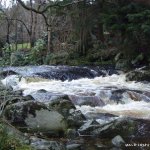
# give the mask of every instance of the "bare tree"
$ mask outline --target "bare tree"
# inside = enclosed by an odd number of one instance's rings
[[[35,12],[36,13],[42,15],[43,19],[44,18],[47,29],[48,37],[47,41],[48,41],[47,49],[47,53],[51,52],[52,51],[51,42],[52,44],[51,40],[51,36],[52,28],[53,17],[50,17],[50,14],[48,13],[50,9],[50,8],[63,7],[67,7],[67,6],[75,4],[84,1],[82,0],[72,1],[72,2],[64,4],[64,2],[62,1],[55,1],[57,2],[50,1],[46,2],[45,0],[40,0],[36,1],[36,3],[34,2],[35,5],[33,5],[33,1],[31,0],[30,0],[30,4],[32,1],[32,5],[29,6],[25,4],[23,0],[17,0],[18,3],[24,8],[29,11]]]

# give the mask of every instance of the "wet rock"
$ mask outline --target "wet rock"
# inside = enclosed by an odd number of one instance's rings
[[[80,134],[81,135],[87,135],[91,136],[90,132],[91,134],[91,130],[92,131],[96,129],[96,128],[100,126],[100,125],[97,121],[93,120],[88,120],[87,122],[78,129],[78,131]]]
[[[123,104],[127,103],[131,100],[138,101],[144,101],[149,102],[150,100],[150,96],[146,95],[145,94],[144,92],[136,90],[123,89],[120,89],[116,90],[112,90],[111,94],[112,94],[110,98],[111,102],[112,100],[118,104],[118,103]]]
[[[82,125],[84,120],[85,120],[85,118],[81,112],[82,111],[77,111],[74,105],[71,101],[67,95],[63,95],[65,96],[60,97],[57,99],[52,100],[49,104],[49,108],[52,108],[62,114],[67,121],[68,127],[76,127],[74,128],[78,127]]]
[[[59,101],[57,100],[62,98],[62,100],[65,95],[60,93],[55,93],[49,92],[45,90],[41,89],[43,90],[39,90],[31,93],[31,96],[37,101],[45,103],[51,105],[54,103],[56,102],[54,101],[58,101],[56,103]]]
[[[7,76],[12,75],[16,75],[18,74],[14,71],[10,70],[6,71],[0,71],[0,75],[3,79],[4,78]]]
[[[136,90],[124,89],[115,89],[111,88],[113,89],[106,89],[102,90],[98,93],[98,97],[101,97],[98,99],[102,99],[102,101],[103,101],[105,105],[110,104],[124,104],[128,103],[132,101],[142,101],[149,102],[150,100],[150,96],[148,92],[144,92]]]
[[[33,101],[29,101],[25,102],[20,102],[7,106],[4,112],[5,120],[6,118],[9,122],[11,124],[19,128],[20,130],[23,129],[27,132],[47,132],[51,131],[55,133],[55,132],[57,133],[66,130],[66,123],[63,116],[59,113],[57,111],[48,109],[43,103],[41,103]]]
[[[126,79],[128,81],[139,81],[137,82],[142,81],[146,81],[150,82],[150,70],[137,70],[139,69],[132,71],[128,73],[127,72]]]
[[[66,134],[67,138],[72,139],[74,139],[78,137],[78,133],[77,133],[76,129],[67,129],[67,130]]]
[[[122,150],[122,148],[114,147],[109,150]]]
[[[111,65],[102,65],[104,66],[99,66],[93,67],[95,66],[89,67],[87,68],[90,68],[95,71],[97,72],[98,76],[104,76],[108,75],[119,74],[119,70],[117,70],[116,71],[115,66]]]
[[[144,92],[134,91],[127,91],[127,93],[128,93],[130,98],[135,101],[141,101],[150,102],[150,95],[146,95],[148,94]]]
[[[33,66],[15,67],[5,67],[1,69],[1,72],[9,72],[11,71],[25,77],[39,77],[47,79],[55,79],[64,81],[67,80],[71,80],[83,78],[93,78],[99,76],[103,76],[115,74],[118,74],[118,71],[112,66],[108,66],[98,67],[100,66],[94,67],[88,67],[82,66],[84,67],[70,66],[53,66],[44,65],[40,66]]]
[[[94,145],[98,148],[96,149],[105,149],[103,150],[108,149],[110,148],[106,147],[109,145],[106,146],[102,144],[96,144]]]
[[[81,147],[83,145],[79,144],[70,144],[66,146],[66,150],[82,150]]]
[[[75,110],[75,107],[73,103],[72,103],[67,95],[64,95],[59,97],[55,99],[54,99],[49,102],[49,108],[52,108],[58,111],[64,115],[64,116],[68,115],[70,110],[73,109]]]
[[[7,105],[12,104],[18,102],[22,102],[32,100],[34,99],[30,96],[27,96],[23,97],[22,95],[22,91],[18,90],[20,91],[12,91],[12,89],[10,88],[5,88],[0,81],[0,101],[1,107],[6,107]],[[5,106],[2,106],[3,105]]]
[[[122,101],[123,97],[123,93],[126,91],[122,89],[117,89],[119,90],[113,90],[111,93],[110,101],[111,100],[112,100],[116,102],[117,103],[125,103]]]
[[[119,135],[115,136],[112,140],[112,144],[117,147],[121,147],[124,146],[125,142],[121,136]]]
[[[117,135],[119,134],[119,135],[124,137],[125,136],[132,136],[130,135],[134,134],[136,126],[137,125],[136,122],[135,123],[132,119],[128,119],[123,118],[119,119],[118,119],[111,122],[103,125],[99,127],[91,132],[92,135],[101,137],[106,138],[112,138]]]
[[[106,113],[97,113],[99,112],[95,113],[93,112],[89,112],[85,114],[86,118],[89,119],[99,119],[97,120],[101,119],[100,120],[101,125],[103,121],[105,124],[105,122],[109,122],[113,120],[114,119],[115,120],[118,116],[112,114]]]
[[[66,149],[64,145],[62,143],[55,141],[50,141],[42,139],[35,137],[31,137],[30,140],[31,144],[30,145],[37,150],[65,150]]]
[[[82,112],[78,110],[79,111],[75,110],[73,111],[71,111],[70,114],[67,119],[68,126],[70,127],[79,128],[82,124],[83,126],[83,124],[86,119],[82,113]]]
[[[110,88],[102,90],[98,93],[98,97],[100,97],[100,98],[104,103],[104,105],[109,104],[126,104],[124,103],[128,102],[128,94],[126,94],[127,90],[125,89],[114,89],[113,87],[111,88],[110,86]]]
[[[15,75],[11,75],[5,78],[6,79],[1,80],[2,84],[7,88],[15,88],[21,80],[22,78],[22,76]]]
[[[104,102],[99,98],[96,96],[78,96],[72,95],[70,96],[69,96],[74,105],[80,105],[78,106],[84,105],[94,106],[92,107],[96,106],[104,106]]]
[[[90,134],[96,136],[103,138],[112,138],[118,135],[119,135],[124,138],[131,137],[141,138],[150,136],[150,132],[149,134],[150,129],[149,124],[150,126],[150,121],[146,120],[135,119],[129,118],[120,118],[111,122],[100,126],[91,132]]]
[[[93,70],[87,69],[89,68],[81,67],[76,67],[60,66],[62,67],[53,68],[53,70],[44,72],[37,73],[35,74],[43,78],[51,79],[62,80],[60,81],[70,80],[82,78],[92,78],[96,77],[97,73]]]

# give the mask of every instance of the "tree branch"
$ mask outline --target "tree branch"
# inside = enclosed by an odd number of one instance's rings
[[[46,12],[49,8],[56,7],[65,7],[78,3],[85,1],[83,0],[79,0],[75,1],[65,4],[62,3],[64,2],[57,2],[53,4],[50,4],[43,8],[43,10],[36,9],[28,6],[21,0],[17,0],[20,4],[21,6],[27,10],[29,10],[39,14],[42,14]]]

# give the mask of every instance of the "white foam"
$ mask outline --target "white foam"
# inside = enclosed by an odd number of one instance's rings
[[[91,113],[96,113],[94,114],[102,113],[106,113],[116,115],[121,117],[123,116],[137,118],[150,119],[150,103],[147,103],[143,101],[138,102],[134,101],[131,102],[126,104],[115,104],[109,105],[109,104],[103,107],[99,107],[83,106],[76,106],[78,110],[79,110],[85,115],[89,115]]]
[[[108,87],[116,87],[120,89],[125,89],[123,88],[129,89],[145,91],[150,91],[150,84],[138,83],[133,82],[135,81],[127,82],[125,80],[125,75],[121,74],[123,75],[115,75],[104,77],[97,77],[93,79],[88,79],[86,78],[77,80],[67,81],[61,82],[63,81],[55,80],[44,81],[34,82],[29,82],[31,83],[26,82],[24,78],[23,79],[22,77],[20,82],[16,75],[9,76],[1,82],[6,85],[6,81],[10,86],[12,84],[14,88],[16,87],[20,89],[24,90],[24,94],[26,95],[38,90],[43,89],[47,91],[60,93],[69,94],[74,94],[79,95],[85,93],[91,93],[89,92],[99,93],[100,90],[105,88]],[[15,84],[12,83],[12,81],[15,81]]]
[[[6,79],[2,80],[2,84],[12,86],[14,90],[19,90],[19,89],[23,90],[24,95],[28,95],[38,90],[43,89],[50,92],[54,93],[58,93],[72,95],[82,95],[86,93],[87,95],[91,93],[95,93],[95,95],[99,95],[101,91],[106,89],[106,87],[109,87],[121,89],[130,89],[135,90],[146,91],[150,92],[150,83],[146,84],[138,82],[137,83],[133,81],[127,82],[126,82],[125,78],[125,74],[120,74],[122,75],[115,75],[104,77],[97,77],[93,79],[87,79],[87,78],[69,81],[64,81],[64,82],[57,80],[53,80],[33,82],[28,82],[23,78],[18,78],[18,76],[14,75],[6,77]],[[107,104],[106,106],[102,107],[95,107],[85,106],[79,107],[78,105],[78,109],[82,111],[85,114],[91,111],[91,112],[98,113],[110,113],[116,115],[124,116],[128,116],[138,118],[149,118],[150,120],[150,103],[147,103],[143,101],[137,102],[133,101],[129,101],[127,96],[125,96],[123,100],[127,102],[124,104]]]

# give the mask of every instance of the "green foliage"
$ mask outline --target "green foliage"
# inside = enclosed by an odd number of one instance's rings
[[[7,43],[3,46],[2,51],[2,59],[0,60],[0,64],[1,66],[10,65],[10,61],[11,49],[9,44]]]
[[[45,47],[45,43],[44,40],[40,39],[39,39],[35,42],[35,46],[33,47],[28,55],[27,57],[26,55],[26,60],[25,61],[29,64],[42,64],[43,62],[44,57],[45,59],[45,54],[44,54],[46,50],[45,49],[46,45]]]
[[[119,1],[114,4],[107,6],[108,12],[107,10],[104,16],[103,14],[103,22],[106,28],[106,30],[110,32],[118,41],[116,46],[118,46],[120,50],[121,49],[124,54],[125,59],[133,59],[142,52],[144,56],[147,56],[150,52],[149,53],[150,45],[149,46],[150,38],[149,40],[150,32],[150,10],[147,6],[140,4],[136,2],[135,3],[127,0],[122,0],[120,1]]]
[[[111,49],[114,48],[118,49],[117,53],[121,53],[123,56],[120,58],[134,64],[139,63],[149,63],[150,47],[150,7],[137,2],[129,1],[131,0],[107,1],[97,0],[92,2],[87,1],[83,1],[66,7],[55,7],[48,9],[45,14],[51,22],[52,32],[51,42],[53,46],[57,40],[56,45],[57,49],[53,49],[54,51],[48,54],[46,47],[47,41],[45,42],[40,38],[35,44],[35,45],[28,54],[24,56],[24,57],[19,63],[23,61],[22,65],[35,64],[67,64],[71,62],[73,64],[87,63],[106,62],[110,61],[113,62],[114,56],[116,52],[112,54]],[[15,50],[12,45],[8,45],[6,44],[3,49],[4,55],[5,64],[10,64],[10,54]],[[69,0],[64,0],[59,3],[64,5],[73,1]],[[62,48],[62,43],[68,46]],[[18,45],[19,50],[23,45]],[[54,3],[52,0],[48,3]],[[71,45],[71,48],[67,45]],[[120,64],[118,65],[122,64],[122,59]],[[23,47],[26,45],[24,43]],[[110,51],[106,50],[110,49]]]
[[[68,53],[63,51],[60,53],[61,52],[57,53],[50,53],[50,54],[46,56],[44,63],[45,64],[50,64],[48,65],[52,64],[50,65],[54,64],[52,65],[57,64],[62,64],[60,65],[65,64],[63,65],[67,64],[68,58]]]
[[[10,55],[11,51],[11,45],[7,43],[6,43],[3,48],[3,51],[4,55]]]
[[[23,43],[21,44],[17,44],[17,50],[26,49],[30,49],[31,48],[30,43]],[[15,51],[15,46],[16,48],[15,44],[11,44],[10,46],[12,51]]]
[[[15,138],[8,134],[6,128],[2,125],[4,124],[0,124],[0,150],[33,150],[30,146],[23,144],[20,140]]]

